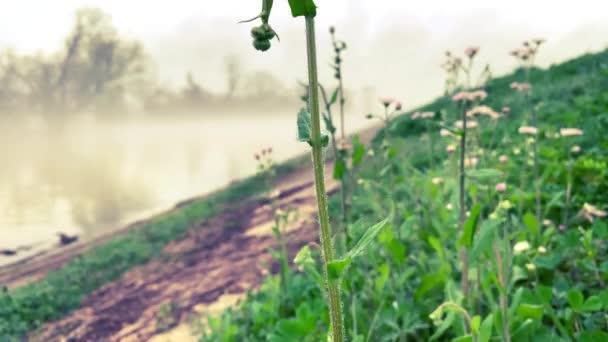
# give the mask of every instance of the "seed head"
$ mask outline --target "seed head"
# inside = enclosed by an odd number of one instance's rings
[[[335,28],[333,25],[329,27],[329,30],[330,34],[334,34],[335,32]]]
[[[479,47],[469,47],[465,49],[465,55],[469,58],[471,59],[475,57],[479,50]]]

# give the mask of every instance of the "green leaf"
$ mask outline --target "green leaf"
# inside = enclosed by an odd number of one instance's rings
[[[599,296],[590,296],[579,309],[583,312],[591,312],[598,311],[602,309],[602,302]]]
[[[388,279],[390,272],[390,266],[386,263],[384,263],[378,267],[378,270],[380,274],[376,279],[375,282],[375,289],[377,294],[380,295]]]
[[[323,147],[327,147],[329,144],[329,136],[326,134],[322,134],[321,137],[321,146]],[[312,144],[311,145],[312,147]]]
[[[539,227],[538,228],[538,223],[535,216],[529,212],[528,212],[523,216],[523,221],[525,225],[528,229],[531,235],[533,236],[537,236]]]
[[[336,102],[339,92],[339,88],[336,88],[332,94],[332,95],[328,103],[328,105],[332,105]]]
[[[365,145],[361,143],[358,135],[357,135],[353,137],[353,142],[352,163],[354,167],[355,167],[359,166],[364,156],[365,152]]]
[[[480,214],[481,210],[481,204],[478,203],[471,209],[470,214],[463,226],[463,232],[460,239],[458,241],[458,247],[466,246],[468,250],[471,248],[475,231]]]
[[[548,269],[551,270],[556,268],[561,262],[563,257],[561,254],[553,253],[550,255],[542,255],[537,257],[534,261],[535,264],[540,268]]]
[[[499,170],[486,168],[487,169],[480,169],[472,170],[467,172],[467,176],[478,180],[486,180],[500,178],[503,174],[503,172]]]
[[[441,245],[440,241],[435,237],[433,236],[429,236],[428,241],[429,243],[441,258],[442,259],[446,258],[445,257],[445,253],[444,250]]]
[[[537,295],[545,305],[549,305],[551,304],[552,296],[552,288],[547,286],[542,285],[538,285],[536,289],[536,293]]]
[[[581,291],[577,290],[571,290],[567,292],[567,297],[569,305],[574,309],[578,309],[583,306],[584,301],[584,297]]]
[[[540,320],[542,318],[544,310],[544,306],[542,305],[530,304],[520,304],[517,310],[518,315],[523,319],[527,318],[531,318],[536,320]]]
[[[289,3],[293,17],[306,16],[312,16],[312,17],[316,16],[316,6],[313,0],[289,0]]]
[[[334,166],[333,177],[336,180],[341,180],[343,177],[346,170],[346,166],[343,159],[339,157],[336,157]]]
[[[357,257],[357,256],[361,255],[370,244],[380,231],[386,227],[392,219],[392,213],[389,217],[367,229],[359,241],[355,245],[347,254],[346,257],[351,258]]]
[[[481,323],[481,318],[479,315],[475,315],[471,320],[471,331],[475,334],[477,334],[479,330]]]
[[[342,275],[345,270],[350,264],[352,262],[352,258],[348,257],[347,258],[335,260],[328,263],[327,268],[328,274],[330,281],[336,281],[340,279]]]
[[[544,206],[545,211],[544,209],[545,216],[547,216],[552,208],[557,205],[562,203],[561,198],[565,195],[566,191],[560,191],[562,192],[557,192],[548,203]]]
[[[596,330],[592,331],[582,331],[578,338],[578,341],[583,342],[593,342],[604,341],[608,341],[608,333],[598,330]]]
[[[298,141],[302,142],[306,142],[312,145],[311,142],[312,131],[311,114],[303,107],[298,114],[297,119],[297,134]]]
[[[602,303],[604,307],[604,309],[608,311],[608,289],[603,290],[605,291],[600,292],[599,296]]]
[[[473,342],[473,336],[469,334],[467,335],[465,335],[452,339],[452,342]]]
[[[494,320],[493,314],[490,314],[482,321],[478,337],[478,342],[489,342],[492,334],[492,332]]]
[[[476,237],[472,248],[470,257],[472,262],[476,261],[485,253],[491,250],[495,235],[496,229],[500,221],[494,220],[487,220],[482,223],[479,232]]]
[[[439,287],[443,285],[446,279],[446,274],[442,270],[438,272],[434,273],[422,277],[420,284],[416,290],[415,295],[416,300],[421,300],[424,296],[427,293],[434,288]]]
[[[297,119],[297,137],[298,141],[307,142],[311,146],[313,146],[312,139],[312,121],[311,114],[303,107],[298,114]],[[326,147],[329,143],[329,136],[326,134],[321,134],[321,143],[322,147]]]
[[[354,258],[362,254],[382,229],[386,227],[392,218],[392,214],[384,220],[367,229],[361,238],[353,248],[346,254],[344,258],[332,261],[327,266],[328,275],[331,281],[336,281],[340,279],[345,270],[350,264]]]

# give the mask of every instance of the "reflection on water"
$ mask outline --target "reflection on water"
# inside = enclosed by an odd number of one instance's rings
[[[51,132],[43,122],[35,121],[2,123],[0,146],[3,166],[0,170],[0,250],[9,248],[57,241],[57,232],[74,233],[89,237],[116,229],[127,222],[170,207],[180,200],[212,191],[236,179],[255,173],[254,152],[266,146],[273,146],[276,158],[280,161],[306,151],[306,146],[295,140],[295,115],[290,110],[283,113],[257,114],[228,114],[220,116],[202,115],[195,118],[132,118],[121,121],[101,122],[90,118],[77,120]],[[360,115],[352,120],[352,129],[364,127],[365,121]]]

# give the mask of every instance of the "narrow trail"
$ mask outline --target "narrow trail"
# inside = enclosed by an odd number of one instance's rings
[[[145,341],[162,330],[159,313],[163,307],[173,306],[166,318],[174,325],[186,321],[193,315],[203,315],[205,306],[213,303],[225,295],[243,295],[248,289],[257,287],[270,268],[276,272],[278,266],[267,251],[278,246],[270,231],[274,213],[259,200],[246,200],[223,214],[209,220],[190,232],[186,238],[171,243],[164,248],[161,257],[128,272],[119,279],[105,286],[87,297],[80,308],[61,320],[44,325],[42,333],[31,338],[37,341]],[[315,208],[314,188],[312,182],[306,181],[300,184],[287,183],[279,186],[282,193],[279,203],[281,207],[291,206],[297,208],[302,218],[292,226],[288,233],[289,249],[292,255],[307,242],[317,240],[315,219],[311,216]],[[335,191],[338,185],[332,182],[331,191]]]
[[[257,288],[269,271],[277,273],[279,265],[268,252],[268,248],[278,248],[277,243],[271,232],[273,214],[261,199],[244,199],[231,205],[221,214],[201,223],[184,238],[170,243],[163,249],[161,256],[141,266],[132,269],[119,278],[85,297],[80,307],[62,319],[43,325],[41,329],[30,336],[30,341],[197,341],[191,334],[192,321],[202,322],[208,315],[217,313],[241,299],[248,290]],[[282,208],[290,207],[297,210],[299,219],[291,224],[287,231],[288,248],[291,261],[301,246],[318,239],[315,196],[312,170],[307,167],[295,171],[281,178],[276,186],[280,191],[278,205]],[[24,278],[13,277],[13,282],[18,283],[33,277],[41,277],[52,267],[59,267],[87,247],[79,246],[73,252],[57,256],[46,263],[39,261],[33,266],[34,272],[22,272]],[[325,169],[327,192],[331,194],[339,189],[339,184],[331,178],[332,163],[328,162]],[[368,142],[376,129],[369,129],[360,134],[363,142]]]

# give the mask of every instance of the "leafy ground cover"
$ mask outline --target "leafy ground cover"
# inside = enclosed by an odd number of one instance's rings
[[[385,119],[386,129],[379,132],[355,171],[349,171],[351,200],[346,226],[342,221],[342,195],[331,196],[329,206],[336,240],[344,230],[348,235],[345,241],[358,241],[370,225],[394,213],[389,225],[378,234],[375,245],[338,275],[342,281],[346,339],[354,341],[417,341],[440,340],[469,341],[606,341],[608,328],[608,226],[604,218],[608,197],[608,51],[586,55],[546,69],[521,68],[509,75],[491,80],[482,86],[483,95],[469,108],[447,95],[413,112],[401,113],[391,120],[390,109],[398,106],[391,100],[382,101],[387,115],[369,115]],[[312,244],[301,250],[295,260],[298,270],[288,270],[286,289],[278,276],[269,276],[259,291],[249,293],[246,301],[209,320],[209,330],[201,337],[201,341],[327,341],[329,318],[318,245]],[[461,188],[466,209],[465,221],[459,223],[459,198]],[[459,153],[466,167],[464,188],[459,183]],[[464,109],[475,111],[468,119],[476,124],[458,124]],[[467,135],[466,154],[459,144],[465,130]],[[467,252],[466,268],[461,262],[462,250]],[[353,140],[357,156],[362,147]],[[463,283],[463,268],[469,281]]]

